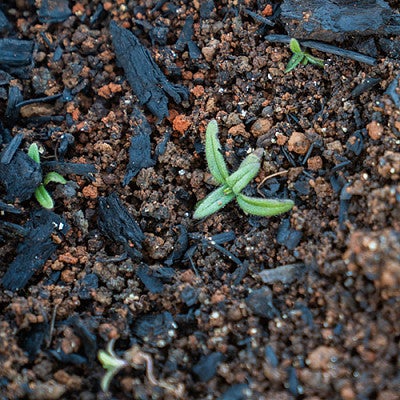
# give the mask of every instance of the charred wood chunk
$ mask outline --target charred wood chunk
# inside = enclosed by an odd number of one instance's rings
[[[56,23],[65,21],[72,13],[69,7],[69,0],[42,0],[41,5],[38,11],[38,15],[40,22],[45,23]]]
[[[58,161],[46,161],[41,163],[44,170],[54,171],[60,173],[61,175],[74,174],[84,176],[91,181],[95,180],[94,175],[97,171],[95,166],[90,164],[74,163]]]
[[[155,165],[155,161],[151,157],[151,145],[150,141],[151,127],[143,114],[137,109],[135,109],[132,116],[136,126],[134,126],[134,136],[132,136],[129,152],[129,162],[127,166],[127,170],[123,182],[123,186],[126,186],[131,180],[134,177],[139,173],[141,169],[151,167]]]
[[[210,354],[202,357],[196,365],[194,365],[192,370],[196,377],[202,382],[206,382],[212,379],[216,374],[218,366],[224,359],[223,353],[218,352],[214,352]]]
[[[201,57],[201,52],[196,43],[192,39],[194,32],[193,26],[194,22],[193,16],[188,16],[185,21],[182,31],[174,47],[179,51],[183,51],[187,45],[189,51],[189,55],[191,59],[197,59]]]
[[[137,318],[132,329],[132,333],[143,341],[153,346],[162,347],[169,343],[173,340],[173,335],[170,334],[175,331],[176,325],[171,314],[166,311],[160,314],[147,315]]]
[[[392,12],[389,5],[384,0],[363,0],[355,2],[342,2],[330,0],[308,0],[304,1],[292,0],[286,0],[282,3],[281,10],[281,19],[284,24],[289,36],[301,39],[314,39],[328,42],[337,41],[342,41],[347,38],[353,36],[380,35],[386,33],[389,21],[392,19]],[[307,18],[303,17],[307,14]]]
[[[123,205],[115,192],[109,196],[100,198],[99,201],[98,224],[101,231],[108,237],[114,241],[124,246],[124,248],[130,257],[137,258],[142,258],[141,254],[137,249],[141,250],[143,241],[145,237],[139,226]]]
[[[217,400],[245,400],[249,397],[248,396],[249,385],[242,383],[244,384],[235,384],[232,386],[221,395]]]
[[[25,153],[21,150],[16,151],[11,160],[7,163],[0,162],[0,183],[4,186],[6,193],[4,200],[12,202],[18,199],[21,202],[29,199],[33,194],[42,181],[42,175],[41,166],[33,160]],[[0,158],[8,160],[6,156],[0,156]]]
[[[0,10],[0,33],[3,34],[9,31],[11,27],[11,25],[4,13]]]
[[[33,65],[33,55],[34,43],[31,41],[9,38],[0,39],[0,61],[1,69],[23,79],[28,78],[30,70]]]
[[[117,59],[123,68],[130,84],[141,105],[145,105],[151,112],[161,120],[168,115],[168,95],[178,104],[188,98],[188,89],[180,85],[170,83],[152,58],[150,53],[139,41],[134,34],[126,29],[119,27],[113,20],[110,25],[110,30],[112,35],[112,39]]]
[[[53,235],[55,234],[60,237],[68,232],[69,226],[63,218],[52,212],[45,209],[40,209],[32,214],[31,219],[27,222],[26,227],[27,234],[22,243],[17,246],[17,256],[9,266],[2,279],[2,284],[4,288],[12,291],[16,291],[25,287],[29,280],[35,273],[41,269],[49,257],[53,254],[58,245],[53,241]]]
[[[147,289],[152,293],[161,293],[163,290],[163,284],[161,280],[157,277],[153,275],[153,270],[146,265],[147,264],[143,264],[138,267],[138,268],[136,273],[139,278]]]

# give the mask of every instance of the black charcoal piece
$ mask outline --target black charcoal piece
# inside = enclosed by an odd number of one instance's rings
[[[69,7],[69,0],[42,0],[41,5],[38,11],[38,15],[40,22],[45,23],[56,23],[65,21],[72,13]]]
[[[174,335],[170,334],[176,329],[176,325],[171,314],[166,311],[162,313],[154,315],[147,315],[137,318],[132,329],[132,333],[143,341],[157,347],[163,347],[172,341]]]
[[[168,26],[167,26],[163,24],[159,24],[151,29],[149,33],[150,38],[153,46],[157,44],[161,45],[162,46],[166,46],[167,42],[169,29]]]
[[[44,209],[40,209],[32,214],[30,219],[25,226],[27,230],[27,234],[22,243],[17,246],[17,256],[9,266],[2,279],[2,284],[4,288],[13,291],[19,290],[25,287],[29,280],[35,273],[41,269],[47,260],[54,252],[58,246],[53,239],[53,235],[57,235],[60,238],[68,232],[69,226],[63,218],[48,210]]]
[[[278,310],[274,307],[272,299],[272,291],[266,286],[259,289],[253,290],[246,299],[246,303],[250,310],[256,315],[264,318],[271,319],[275,317],[280,316]]]
[[[95,180],[94,175],[97,171],[95,166],[91,164],[72,163],[68,162],[56,161],[43,161],[41,164],[44,170],[53,171],[60,173],[61,175],[74,174],[84,176],[93,182]]]
[[[318,0],[306,0],[302,1],[294,0],[284,0],[281,6],[281,12],[280,19],[284,24],[289,36],[301,39],[315,39],[328,42],[337,41],[341,41],[352,36],[363,36],[374,35],[381,36],[388,32],[389,21],[391,21],[393,13],[388,3],[382,0],[360,0],[356,2],[352,1]],[[303,17],[307,14],[307,18]]]
[[[4,34],[10,30],[11,28],[12,27],[4,13],[0,10],[0,33],[3,34]]]
[[[0,69],[0,86],[8,84],[12,79],[12,76],[6,72]]]
[[[300,302],[296,302],[294,309],[302,311],[301,312],[301,317],[303,322],[311,329],[315,327],[312,313],[309,307],[308,307]]]
[[[17,208],[10,204],[4,203],[4,202],[0,200],[0,211],[5,212],[6,212],[14,214],[21,214],[21,210]]]
[[[31,41],[8,38],[0,39],[0,63],[1,69],[13,75],[26,80],[29,77],[30,71],[33,66],[33,55],[34,43]]]
[[[0,154],[0,163],[7,164],[9,164],[14,156],[20,145],[23,139],[24,135],[22,134],[18,134],[13,137],[13,138],[8,144],[6,148]]]
[[[284,284],[289,284],[298,280],[305,274],[306,268],[303,263],[296,263],[294,264],[290,264],[278,267],[271,269],[267,269],[260,271],[259,275],[264,283],[273,284],[278,282],[282,282]]]
[[[99,281],[97,275],[92,273],[88,273],[90,274],[85,275],[85,277],[77,282],[77,291],[78,297],[82,300],[88,300],[92,298],[92,292],[98,289],[98,283]]]
[[[147,265],[143,264],[141,264],[138,268],[136,272],[136,274],[145,286],[150,292],[155,294],[157,293],[161,293],[163,290],[163,284],[161,280],[157,277],[153,275],[152,271]]]
[[[73,135],[69,133],[65,133],[61,135],[59,144],[57,150],[57,151],[59,158],[63,159],[69,147],[73,145],[75,141],[75,139]]]
[[[180,234],[174,246],[174,250],[165,262],[165,264],[169,266],[173,265],[177,261],[181,260],[188,248],[189,239],[187,230],[183,225],[179,225],[180,233]]]
[[[78,316],[74,316],[69,318],[67,322],[70,326],[72,326],[75,333],[80,338],[83,345],[84,354],[91,364],[96,358],[97,354],[97,340],[96,335],[91,332],[88,328],[81,320]]]
[[[61,349],[57,350],[50,350],[47,352],[59,362],[63,364],[82,365],[88,364],[88,360],[83,356],[75,353],[69,354],[64,353]]]
[[[31,326],[31,329],[27,330],[22,330],[19,332],[21,347],[28,355],[29,362],[33,362],[41,349],[43,343],[49,332],[49,327],[48,323],[38,323]]]
[[[287,219],[283,219],[278,229],[277,236],[277,242],[285,246],[290,250],[292,250],[299,244],[303,234],[302,232],[291,228],[290,225],[290,221],[287,217]]]
[[[180,85],[170,83],[152,58],[150,53],[139,41],[133,33],[126,29],[119,27],[113,20],[110,24],[110,30],[112,35],[112,39],[117,59],[123,68],[130,84],[141,105],[145,105],[160,121],[169,114],[168,107],[168,95],[178,104],[187,99],[189,94],[187,88]]]
[[[42,175],[41,166],[33,160],[25,153],[23,151],[17,150],[10,161],[7,163],[0,162],[0,183],[5,187],[6,193],[3,200],[13,202],[18,199],[21,202],[28,200],[33,194],[42,181]],[[0,160],[4,157],[0,156]],[[9,157],[5,157],[7,161]]]
[[[159,144],[157,144],[155,151],[155,157],[157,160],[159,156],[165,154],[165,153],[167,149],[167,145],[171,137],[171,132],[167,131],[164,135],[163,138]]]
[[[365,80],[354,88],[351,93],[351,97],[358,97],[363,93],[371,89],[379,83],[381,82],[381,79],[379,78],[367,77]]]
[[[200,15],[201,19],[209,19],[215,7],[214,1],[212,0],[205,0],[200,3]]]
[[[192,371],[196,375],[197,379],[203,382],[206,382],[212,379],[216,374],[218,365],[223,361],[224,357],[222,353],[218,352],[214,352],[210,354],[202,357],[197,364],[193,366]]]
[[[140,111],[138,108],[134,108],[132,115],[132,119],[134,124],[133,130],[134,134],[131,139],[129,151],[129,162],[127,166],[127,171],[123,180],[123,186],[126,186],[131,180],[134,177],[138,174],[141,169],[151,167],[155,165],[155,161],[151,157],[151,142],[150,144],[151,127],[144,115]]]
[[[17,106],[23,99],[22,94],[20,90],[17,86],[10,86],[8,92],[8,98],[7,107],[5,113],[5,124],[11,128],[19,118],[20,107]]]
[[[130,257],[137,258],[141,258],[142,256],[140,251],[142,247],[142,243],[145,237],[139,226],[120,201],[116,193],[114,193],[106,197],[102,197],[99,199],[98,222],[99,228],[107,237],[124,246],[124,248]]]
[[[397,89],[399,86],[400,75],[399,73],[388,86],[385,92],[386,95],[390,96],[396,106],[396,107],[400,107],[400,97],[398,93],[397,94]]]
[[[381,48],[386,54],[388,57],[396,59],[400,59],[400,41],[398,37],[396,38],[380,38],[379,40],[379,44]]]
[[[349,138],[346,144],[346,149],[352,152],[356,155],[360,155],[364,147],[364,136],[362,132],[363,131],[355,131]]]
[[[186,286],[181,293],[181,297],[184,303],[189,307],[191,307],[197,303],[198,301],[199,291],[194,288],[190,286]]]
[[[191,59],[197,59],[201,56],[201,52],[197,45],[192,41],[192,37],[194,32],[193,27],[194,21],[193,16],[188,16],[185,21],[182,31],[175,45],[176,50],[180,51],[184,51],[187,45],[189,51],[189,55]]]
[[[277,356],[272,346],[271,345],[267,345],[265,348],[265,357],[269,365],[274,368],[277,368],[279,364],[279,361]]]
[[[249,398],[248,395],[249,386],[246,384],[236,384],[232,386],[219,397],[218,400],[246,400]]]

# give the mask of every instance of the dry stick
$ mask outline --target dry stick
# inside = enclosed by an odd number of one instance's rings
[[[258,184],[257,189],[258,193],[261,195],[263,194],[260,191],[261,186],[265,183],[266,180],[273,178],[277,176],[283,175],[288,173],[289,171],[287,170],[283,170],[285,171],[280,171],[270,175],[266,177]]]
[[[356,61],[370,65],[375,65],[377,61],[375,58],[356,52],[339,48],[335,46],[321,42],[308,40],[304,41],[299,41],[302,46],[315,49],[322,52],[329,53],[355,60]],[[264,37],[267,41],[271,42],[284,43],[289,44],[291,38],[286,35],[271,34]]]

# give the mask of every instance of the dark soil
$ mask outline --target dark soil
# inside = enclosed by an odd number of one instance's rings
[[[0,117],[13,136],[23,134],[22,151],[35,141],[43,146],[42,160],[53,160],[64,133],[72,134],[76,142],[65,153],[65,162],[93,164],[98,171],[93,182],[80,175],[68,174],[68,184],[48,186],[55,201],[55,213],[63,217],[71,228],[65,237],[53,236],[58,248],[20,291],[0,291],[0,399],[277,399],[398,399],[400,391],[399,357],[400,315],[398,304],[400,284],[400,110],[386,90],[400,72],[398,62],[378,48],[377,63],[373,66],[315,51],[311,54],[326,60],[325,69],[303,64],[286,75],[284,69],[291,56],[289,46],[265,41],[263,26],[238,8],[237,2],[260,15],[269,16],[268,2],[223,0],[207,11],[207,2],[172,1],[154,10],[155,1],[71,1],[72,15],[62,23],[45,24],[39,21],[35,6],[24,0],[5,2],[4,10],[17,38],[35,40],[34,65],[28,80],[13,76],[1,92]],[[219,122],[220,136],[230,168],[234,171],[250,149],[264,147],[265,155],[260,174],[246,190],[247,194],[294,199],[296,205],[290,213],[271,218],[248,217],[233,203],[199,223],[191,218],[196,203],[212,190],[203,149],[205,126],[214,117]],[[169,100],[169,117],[160,121],[145,107],[140,107],[120,65],[116,61],[109,28],[111,20],[135,33],[170,82],[187,87],[191,95],[179,105]],[[126,247],[103,234],[98,225],[98,199],[114,192],[145,234],[141,260],[126,255]],[[172,136],[154,166],[142,170],[124,187],[130,141],[134,129],[131,114],[138,105],[150,123],[152,155],[168,133]],[[134,346],[152,359],[156,386],[146,377],[145,364],[123,369],[111,382],[109,394],[101,392],[100,381],[105,371],[97,360],[97,352],[115,338],[115,352],[121,357]],[[28,104],[22,108],[18,119],[7,126],[5,118],[8,86],[19,86],[25,99],[44,97],[75,89],[76,94],[66,101]],[[20,234],[0,236],[0,276],[4,275],[15,257]],[[4,212],[0,220],[24,226],[39,207],[34,197],[21,203],[13,202],[20,214]],[[188,15],[194,17],[193,41],[202,53],[193,59],[187,47],[174,48]],[[151,40],[154,26],[167,28],[166,44]],[[376,85],[358,93],[352,91],[367,78],[378,78]],[[64,118],[39,124],[31,118],[44,115]],[[210,237],[229,232],[227,242],[223,237],[216,247]],[[285,33],[279,23],[267,33]],[[272,277],[265,271],[284,266]],[[93,18],[101,2],[105,11]],[[57,46],[63,49],[61,58],[55,57]],[[5,201],[5,189],[0,187],[0,200]],[[347,48],[351,42],[344,41],[339,47]],[[183,254],[192,245],[191,255]]]

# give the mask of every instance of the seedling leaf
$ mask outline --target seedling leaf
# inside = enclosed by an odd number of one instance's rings
[[[307,53],[304,53],[305,57],[310,63],[318,66],[324,68],[325,64],[324,65],[324,60],[321,59],[313,56]]]
[[[260,168],[263,151],[262,149],[258,149],[246,157],[240,165],[237,171],[232,174],[226,179],[226,183],[231,189],[235,194],[239,194],[256,175],[257,175]]]
[[[222,154],[221,153],[222,148],[218,138],[218,126],[216,120],[211,120],[208,125],[206,131],[206,157],[209,169],[212,175],[219,184],[224,184],[226,179],[229,175],[227,167]]]
[[[225,206],[236,197],[235,193],[229,193],[228,186],[222,186],[212,192],[206,197],[198,203],[195,212],[193,216],[194,219],[200,219],[208,216],[221,209]]]
[[[286,68],[284,72],[287,73],[291,71],[295,68],[301,63],[304,58],[304,54],[302,53],[295,53],[291,58],[288,63]]]
[[[37,163],[40,164],[40,156],[38,147],[36,143],[32,143],[29,147],[28,152],[28,156],[32,159]]]
[[[66,184],[67,182],[65,178],[63,176],[56,172],[52,171],[47,174],[44,179],[44,185],[46,185],[50,182],[53,182],[62,184]]]
[[[47,209],[51,209],[54,207],[54,203],[50,195],[43,184],[40,184],[36,189],[34,193],[37,200],[41,206]]]
[[[255,198],[251,197],[241,194],[236,197],[238,204],[246,213],[259,216],[273,216],[281,214],[288,211],[293,208],[294,202],[288,199],[283,200],[273,199]]]
[[[291,51],[295,54],[303,54],[303,52],[298,41],[294,38],[291,38],[289,48],[290,46]]]

